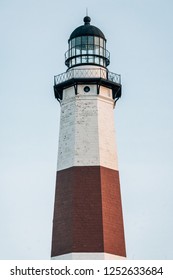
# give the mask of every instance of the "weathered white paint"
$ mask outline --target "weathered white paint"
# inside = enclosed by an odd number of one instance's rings
[[[65,102],[65,99],[61,106],[60,130],[59,135],[59,139],[58,158],[58,166],[57,170],[59,170],[67,168],[73,166],[74,159],[75,135],[75,98],[73,98],[69,101]]]
[[[75,96],[75,91],[74,87],[70,87],[66,89],[63,91],[63,100],[67,100],[67,101],[71,98]]]
[[[98,105],[98,125],[99,145],[99,149],[100,165],[106,167],[107,167],[118,170],[117,151],[116,147],[114,121],[114,117],[112,105],[114,105],[105,101],[101,98],[98,98],[97,107]],[[109,89],[107,90],[108,89],[102,87],[101,90],[101,95],[99,96],[105,96],[110,94]]]
[[[120,260],[127,259],[124,257],[115,255],[106,253],[68,253],[70,254],[66,254],[50,258],[53,260]]]
[[[89,85],[91,90],[86,94],[83,89],[85,85],[80,85],[77,89],[77,94],[76,96],[73,87],[64,90],[63,95],[63,100],[61,104],[61,114],[60,127],[59,140],[58,163],[57,170],[65,169],[74,166],[101,166],[113,169],[118,170],[115,140],[113,108],[113,103],[111,90],[105,87],[100,86],[100,94],[97,95],[97,85]]]
[[[99,95],[105,97],[111,98],[112,96],[112,90],[109,88],[107,88],[103,86],[99,88],[101,89],[100,90]]]

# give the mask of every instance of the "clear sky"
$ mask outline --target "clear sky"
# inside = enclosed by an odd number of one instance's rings
[[[66,71],[64,63],[64,54],[67,49],[67,42],[71,32],[83,22],[87,6],[93,24],[101,29],[107,38],[107,48],[111,54],[111,63],[108,70],[122,75],[123,93],[122,98],[118,101],[115,111],[115,119],[125,230],[128,259],[173,259],[173,116],[173,9],[173,0],[109,0],[105,1],[91,0],[84,1],[76,0],[70,1],[48,0],[0,0],[0,118],[0,255],[0,259],[50,259],[50,252],[58,141],[60,108],[58,102],[54,99],[53,86],[53,76]]]

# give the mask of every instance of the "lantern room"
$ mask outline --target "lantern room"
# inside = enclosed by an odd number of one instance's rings
[[[92,25],[89,24],[91,20],[89,16],[85,16],[87,17],[84,17],[84,25],[80,26],[73,31],[68,41],[68,50],[65,54],[65,63],[68,68],[69,68],[80,65],[95,65],[100,66],[105,68],[109,65],[110,61],[110,54],[106,49],[106,40],[104,35],[100,29]]]

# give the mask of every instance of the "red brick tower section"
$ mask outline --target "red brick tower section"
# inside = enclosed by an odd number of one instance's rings
[[[90,25],[90,17],[84,17],[84,24],[73,31],[69,39],[69,49],[66,54],[66,64],[69,68],[66,72],[55,77],[55,96],[61,104],[61,112],[56,186],[53,224],[52,245],[51,257],[57,259],[119,259],[126,256],[124,235],[123,220],[116,146],[115,143],[114,116],[113,111],[116,102],[121,95],[121,89],[120,76],[114,73],[108,71],[107,67],[109,63],[109,53],[106,49],[106,40],[101,30],[94,26]]]

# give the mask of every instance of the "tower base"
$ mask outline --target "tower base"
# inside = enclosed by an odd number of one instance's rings
[[[67,253],[69,254],[65,254],[50,258],[53,260],[120,260],[127,259],[124,257],[115,255],[107,253]]]

